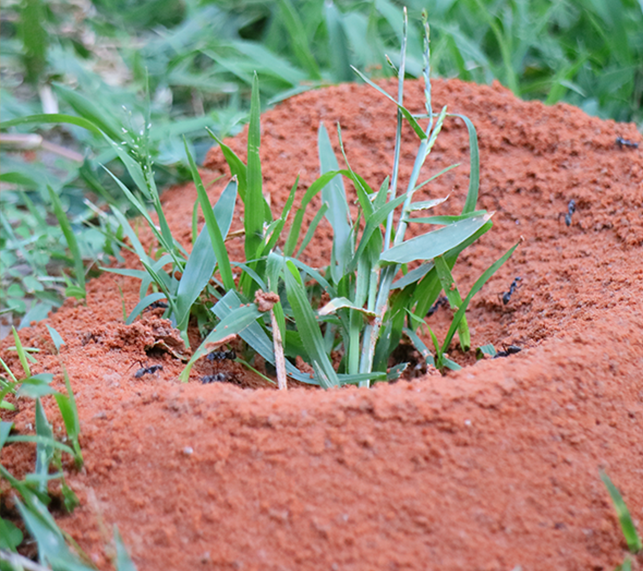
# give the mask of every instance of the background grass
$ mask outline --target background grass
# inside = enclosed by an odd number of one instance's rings
[[[3,1],[0,32],[0,118],[5,121],[32,114],[62,112],[101,122],[101,128],[122,140],[129,150],[146,149],[158,186],[190,178],[182,138],[185,134],[191,151],[199,163],[212,141],[203,128],[207,126],[220,137],[236,133],[247,120],[253,71],[262,79],[262,107],[299,92],[324,85],[357,79],[348,66],[352,64],[374,79],[394,74],[382,55],[386,53],[396,62],[402,33],[400,1],[230,0],[170,0],[57,0]],[[422,63],[420,11],[427,8],[432,36],[433,75],[487,83],[497,79],[521,98],[571,102],[591,114],[643,124],[643,3],[639,0],[409,0],[408,76],[420,76]],[[117,250],[101,231],[100,219],[85,200],[110,202],[126,212],[127,207],[115,182],[99,165],[105,165],[130,187],[134,186],[113,148],[102,138],[78,127],[42,125],[4,128],[0,162],[0,310],[25,325],[61,303],[63,294],[77,291],[84,278],[79,275],[78,255],[84,260],[86,274]],[[50,186],[74,230],[77,244],[71,250],[52,207]],[[144,146],[138,133],[146,123],[152,124]],[[15,141],[15,136],[29,134],[34,136]]]

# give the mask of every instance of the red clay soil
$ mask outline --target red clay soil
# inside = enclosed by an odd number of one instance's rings
[[[482,361],[445,377],[429,376],[368,389],[278,391],[198,382],[200,373],[223,369],[240,376],[235,363],[203,364],[185,386],[176,381],[182,365],[169,355],[144,350],[173,333],[154,311],[131,326],[124,326],[118,284],[123,288],[128,312],[138,300],[138,282],[107,274],[89,283],[87,306],[70,301],[47,320],[66,340],[61,356],[68,368],[80,411],[86,469],[67,478],[83,502],[73,514],[58,519],[103,570],[109,567],[111,525],[117,525],[140,571],[212,569],[275,570],[514,570],[612,570],[627,554],[615,512],[598,472],[604,468],[621,490],[640,532],[643,526],[643,331],[643,150],[616,146],[617,137],[641,141],[634,126],[591,118],[571,106],[521,102],[503,88],[435,80],[433,106],[468,115],[478,128],[481,162],[481,207],[495,212],[493,229],[459,259],[455,275],[465,292],[484,269],[523,236],[519,250],[474,299],[469,315],[473,344],[518,344],[524,351],[506,358]],[[297,96],[262,116],[262,158],[266,189],[278,210],[299,172],[301,191],[318,176],[316,133],[322,119],[335,142],[333,123],[340,121],[351,167],[377,187],[391,169],[395,113],[389,102],[369,87],[346,85]],[[427,176],[457,161],[463,164],[426,189],[424,197],[452,196],[443,212],[459,213],[468,185],[468,134],[461,120],[448,120],[428,162]],[[189,247],[191,209],[197,193],[190,184],[162,196],[173,232]],[[19,332],[24,343],[41,349],[34,372],[50,371],[61,386],[61,367],[43,323]],[[32,467],[33,449],[14,444],[3,451],[2,463],[17,474]],[[23,433],[30,429],[32,403],[20,401],[18,413],[1,413]],[[308,250],[311,263],[323,264],[330,247],[327,226]],[[402,183],[410,174],[416,141],[410,129],[404,131]],[[212,149],[206,162],[205,179],[228,172],[219,149]],[[414,111],[423,109],[421,83],[408,83],[407,105]],[[442,335],[450,313],[443,308],[428,320]],[[498,298],[518,275],[523,279],[507,305]],[[135,379],[137,368],[162,363],[164,370]],[[0,354],[17,371],[18,362],[5,339]],[[569,227],[563,221],[570,199],[578,205]],[[228,143],[242,155],[246,139],[241,135]],[[233,259],[241,256],[241,241],[229,244]],[[209,188],[213,200],[222,189],[224,179]],[[452,356],[467,364],[474,360],[459,354],[454,343]],[[633,565],[643,569],[640,554]]]

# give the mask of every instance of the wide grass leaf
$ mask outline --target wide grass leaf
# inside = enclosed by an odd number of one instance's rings
[[[77,557],[73,554],[67,545],[63,534],[44,504],[36,497],[31,495],[27,504],[23,504],[18,498],[14,500],[27,529],[37,543],[39,559],[42,564],[49,564],[54,571],[93,571],[93,569],[81,563]]]
[[[333,230],[333,256],[338,264],[330,266],[336,283],[346,271],[352,257],[353,231],[350,219],[350,213],[343,183],[341,178],[332,178],[322,190],[322,201],[328,205],[326,217]],[[340,169],[330,141],[328,133],[324,125],[320,123],[318,134],[318,147],[320,166],[320,174],[337,171]]]
[[[191,253],[185,266],[178,286],[176,302],[177,312],[175,317],[178,329],[183,329],[187,327],[191,306],[201,293],[212,277],[217,261],[217,256],[212,245],[212,239],[207,228],[202,229],[194,245]],[[232,221],[236,201],[238,185],[236,179],[232,179],[225,188],[216,204],[212,210],[223,240],[228,234]]]
[[[197,191],[198,197],[205,220],[207,231],[210,238],[210,243],[215,257],[215,261],[218,261],[219,269],[224,286],[228,289],[234,289],[235,285],[228,255],[225,247],[224,238],[216,216],[211,205],[204,186],[193,158],[185,141],[185,148],[191,172]],[[223,208],[222,218],[224,222],[227,222],[227,217],[230,206],[227,200]],[[182,322],[186,321],[184,315],[187,307],[183,306],[181,316],[183,317]],[[236,188],[234,192],[236,195]]]
[[[408,240],[383,252],[379,259],[384,262],[405,264],[418,260],[430,260],[456,247],[474,234],[490,220],[492,214],[485,215],[460,221],[426,234]]]
[[[59,352],[62,345],[66,344],[60,335],[55,329],[48,325],[46,325],[46,326],[54,344],[57,352]]]
[[[260,144],[260,109],[258,76],[254,74],[251,103],[250,121],[248,131],[248,143],[247,190],[244,203],[245,248],[246,260],[254,260],[261,246],[263,235],[264,222],[269,222],[266,216],[265,201],[262,191],[262,181],[261,162],[259,154]]]

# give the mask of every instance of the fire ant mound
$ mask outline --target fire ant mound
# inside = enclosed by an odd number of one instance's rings
[[[243,381],[246,372],[228,360],[210,362],[185,386],[175,380],[183,365],[167,348],[173,333],[154,311],[125,327],[118,285],[122,287],[128,312],[138,301],[138,282],[107,274],[89,283],[87,306],[70,301],[48,320],[67,342],[61,352],[72,381],[80,413],[86,471],[68,476],[83,505],[58,521],[102,568],[108,568],[107,529],[116,523],[140,571],[196,569],[447,569],[614,569],[626,552],[617,518],[598,472],[603,468],[621,490],[639,531],[643,520],[643,354],[641,297],[643,293],[643,149],[621,143],[641,140],[634,126],[591,118],[571,106],[519,101],[503,88],[435,80],[432,104],[469,116],[478,130],[481,168],[480,207],[494,212],[494,228],[461,256],[453,271],[464,291],[522,235],[524,243],[473,300],[468,316],[474,347],[493,342],[507,357],[477,362],[453,349],[452,358],[468,366],[445,377],[429,376],[368,389],[345,388],[337,391],[245,389],[228,382],[199,383],[199,373]],[[330,129],[339,120],[350,165],[376,189],[390,172],[396,116],[389,101],[367,86],[346,85],[297,96],[262,116],[262,163],[266,189],[276,210],[281,208],[298,173],[302,190],[316,178],[318,171],[316,137],[320,119]],[[468,139],[465,124],[453,118],[446,123],[425,168],[427,177],[454,163],[462,163],[423,190],[427,198],[451,195],[442,212],[459,212],[468,184]],[[188,244],[195,189],[190,185],[169,190],[162,199],[174,235]],[[49,371],[62,383],[61,367],[43,323],[19,333],[25,345],[41,348],[34,372]],[[309,263],[323,265],[330,248],[329,227],[322,226],[306,252]],[[410,82],[405,105],[418,113],[423,107],[422,84]],[[25,448],[11,446],[1,461],[19,474]],[[212,177],[229,172],[217,147],[205,161]],[[437,306],[429,321],[439,334],[448,326],[449,308]],[[22,429],[32,420],[25,410],[2,415]],[[18,361],[4,340],[2,356],[12,367]],[[244,157],[244,134],[227,142]],[[401,184],[413,166],[402,151]],[[241,259],[242,243],[230,242],[231,258]],[[406,126],[402,135],[410,150],[415,136]],[[225,184],[223,179],[208,190],[214,200]]]

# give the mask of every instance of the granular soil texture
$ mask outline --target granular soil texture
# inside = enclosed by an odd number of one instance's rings
[[[129,312],[137,304],[137,282],[107,273],[89,283],[87,306],[70,300],[46,321],[67,341],[60,354],[69,372],[78,402],[86,467],[79,474],[69,467],[68,480],[83,502],[73,514],[57,518],[102,569],[109,569],[109,529],[116,523],[140,571],[197,569],[486,570],[613,569],[627,553],[616,515],[598,472],[603,468],[621,490],[639,530],[643,531],[643,318],[640,301],[643,290],[643,156],[638,148],[617,146],[617,137],[640,142],[635,126],[591,118],[571,106],[521,102],[503,88],[435,80],[432,105],[469,116],[479,131],[481,170],[480,207],[495,212],[493,229],[460,257],[454,275],[465,292],[482,272],[522,236],[523,244],[473,301],[468,315],[473,344],[518,345],[523,350],[506,358],[478,362],[452,347],[451,357],[468,366],[445,377],[432,375],[368,389],[322,390],[253,388],[253,379],[231,361],[203,362],[184,386],[176,380],[183,364],[163,348],[175,346],[175,333],[156,309],[129,326],[124,326],[119,285]],[[339,120],[350,166],[376,188],[391,169],[396,109],[369,86],[344,85],[293,97],[262,117],[262,159],[265,187],[276,210],[283,205],[297,174],[301,193],[318,175],[317,128],[322,119],[336,144],[333,126]],[[448,119],[420,180],[454,163],[462,164],[421,191],[424,199],[451,195],[441,213],[459,213],[468,187],[468,136],[462,120]],[[173,233],[188,247],[195,188],[189,185],[165,192],[163,201]],[[33,372],[54,372],[56,387],[62,387],[61,364],[42,322],[20,332],[23,343],[41,349]],[[4,449],[1,463],[19,475],[34,463],[33,449],[21,444]],[[323,224],[306,252],[307,262],[323,266],[330,248],[329,226]],[[417,143],[411,130],[405,127],[400,184],[408,180]],[[0,413],[24,434],[33,420],[31,402],[19,401],[17,413]],[[209,153],[203,174],[207,182],[228,171],[218,147]],[[413,112],[423,110],[422,84],[409,81],[406,104]],[[448,325],[451,310],[440,307],[428,321],[441,337]],[[199,375],[221,372],[240,383],[199,384]],[[18,371],[18,362],[8,338],[0,345],[2,358]],[[244,134],[226,142],[244,157]],[[516,277],[522,278],[507,305],[501,298]],[[231,258],[241,259],[242,241],[229,242]],[[214,201],[225,184],[225,178],[208,187]],[[137,370],[157,364],[164,368],[136,377]],[[565,219],[571,199],[577,204],[568,226]],[[60,427],[52,403],[46,403],[50,418]],[[394,95],[395,83],[381,84]],[[640,554],[633,567],[643,568]]]

